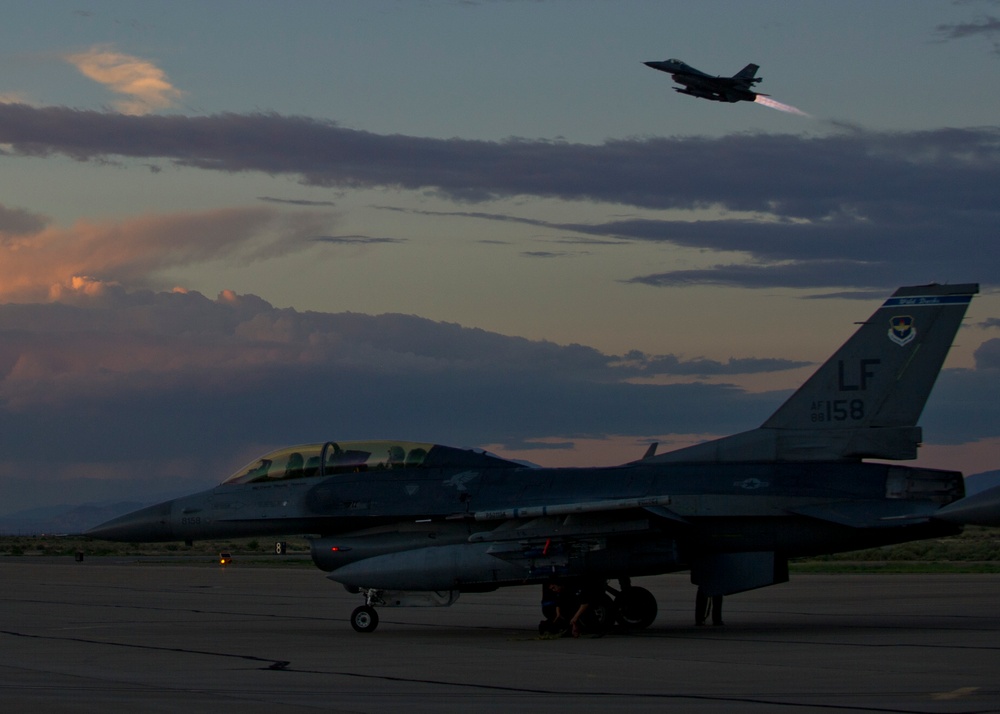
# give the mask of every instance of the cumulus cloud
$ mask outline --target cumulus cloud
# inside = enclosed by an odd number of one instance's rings
[[[47,225],[43,217],[0,206],[0,301],[67,300],[77,294],[92,296],[102,295],[120,285],[145,285],[157,270],[224,258],[247,262],[306,249],[314,237],[329,230],[331,221],[327,214],[298,212],[292,215],[264,207],[221,209],[196,213],[141,216],[118,222],[81,220],[68,229]]]
[[[173,107],[184,94],[172,85],[165,72],[150,61],[117,52],[111,46],[94,46],[83,52],[66,55],[65,59],[87,77],[103,85],[113,92],[126,96],[114,104],[115,108],[127,115],[141,115]]]
[[[1000,339],[995,338],[986,341],[976,350],[975,355],[976,364],[978,369],[988,369],[993,370],[997,373],[996,376],[1000,379]]]
[[[636,281],[656,285],[724,280],[733,284],[825,288],[886,288],[901,282],[987,280],[1000,273],[999,209],[993,187],[1000,184],[1000,129],[992,127],[906,132],[873,132],[849,126],[830,136],[742,134],[719,137],[657,137],[607,141],[598,145],[517,139],[492,142],[373,134],[310,118],[269,114],[225,114],[203,117],[134,116],[61,108],[0,104],[0,137],[15,153],[37,156],[60,154],[84,161],[120,157],[172,160],[180,165],[229,172],[252,171],[296,176],[303,184],[336,188],[377,187],[422,191],[464,203],[523,196],[628,205],[648,212],[713,209],[718,219],[693,221],[675,214],[590,224],[548,223],[532,219],[466,211],[455,215],[536,224],[579,235],[628,241],[660,241],[712,251],[742,253],[755,270],[723,263],[720,271],[636,275]]]
[[[328,314],[275,308],[258,297],[225,291],[213,300],[194,292],[131,291],[120,289],[66,303],[0,305],[0,428],[5,436],[0,475],[39,474],[38,434],[46,434],[45,471],[31,484],[17,479],[19,491],[4,502],[26,503],[69,466],[106,479],[141,473],[146,490],[219,481],[242,461],[271,446],[309,440],[368,438],[375,434],[465,444],[557,443],[567,449],[578,438],[732,432],[758,425],[782,400],[786,393],[752,394],[732,386],[698,383],[664,385],[634,382],[634,377],[660,374],[732,374],[799,367],[785,360],[737,358],[724,362],[631,352],[616,357],[582,345],[557,345],[403,315]],[[983,395],[996,391],[994,339],[977,352],[980,368],[943,376],[929,413],[935,439],[967,439],[1000,433],[1000,412],[982,410]],[[980,410],[973,434],[948,424],[966,424],[969,407]]]
[[[631,352],[612,356],[585,345],[558,345],[399,314],[318,313],[275,308],[259,297],[223,291],[214,300],[192,291],[157,292],[138,290],[81,280],[71,302],[0,304],[0,427],[5,446],[0,458],[0,496],[10,509],[44,500],[54,480],[68,473],[140,485],[148,492],[208,486],[266,448],[311,440],[393,437],[466,445],[497,444],[558,444],[568,449],[576,439],[628,435],[639,438],[686,434],[724,434],[757,426],[786,397],[786,392],[751,393],[730,385],[700,383],[658,384],[643,377],[748,374],[800,367],[802,363],[768,357],[713,360]],[[960,441],[1000,434],[996,371],[999,340],[989,340],[977,353],[977,369],[943,374],[928,409],[928,438]],[[38,437],[44,435],[44,459]]]
[[[524,339],[398,313],[375,316],[353,313],[317,313],[275,308],[259,297],[224,291],[213,301],[196,292],[177,289],[171,292],[130,291],[108,283],[81,279],[74,281],[75,299],[52,304],[0,304],[0,330],[6,337],[0,362],[0,385],[48,389],[50,380],[66,379],[87,383],[104,375],[161,374],[221,369],[225,372],[250,366],[335,365],[339,368],[414,375],[514,373],[609,384],[620,383],[637,376],[745,374],[793,369],[807,363],[769,359],[731,359],[726,363],[700,358],[686,360],[673,355],[649,355],[636,350],[617,357],[580,344],[562,346],[551,342]]]
[[[638,385],[627,382],[653,358],[632,352],[627,363],[589,347],[528,340],[405,315],[328,314],[275,308],[258,297],[225,291],[213,300],[193,291],[153,292],[104,287],[100,294],[86,289],[93,284],[83,280],[72,303],[0,304],[0,428],[6,445],[0,457],[0,495],[10,508],[33,496],[43,501],[53,479],[69,471],[117,479],[126,474],[149,491],[196,477],[216,481],[261,450],[289,441],[369,438],[376,434],[468,445],[503,442],[519,443],[557,433],[567,435],[677,431],[749,423],[767,416],[770,398],[722,385]],[[39,434],[45,439],[46,469],[39,475]],[[35,473],[33,485],[18,478]],[[682,372],[686,362],[674,360]]]

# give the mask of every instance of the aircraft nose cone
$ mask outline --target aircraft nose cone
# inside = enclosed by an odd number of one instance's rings
[[[169,501],[136,511],[110,520],[86,531],[85,535],[97,539],[128,542],[138,542],[172,540],[173,534],[170,519],[173,501]]]

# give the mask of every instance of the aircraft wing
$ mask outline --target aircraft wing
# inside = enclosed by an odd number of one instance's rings
[[[600,512],[668,505],[671,500],[669,496],[655,496],[649,497],[615,499],[547,505],[548,506],[533,506],[476,512],[471,516],[478,521],[489,521],[501,519],[518,519]]]
[[[570,539],[649,530],[664,522],[680,525],[689,525],[684,518],[666,507],[672,501],[669,496],[615,499],[513,508],[477,512],[455,516],[481,522],[501,521],[493,530],[479,531],[470,535],[469,542],[498,542],[546,539]]]
[[[588,551],[601,548],[607,540],[634,537],[675,527],[689,527],[685,519],[667,508],[671,501],[670,496],[644,497],[535,506],[478,512],[461,516],[480,522],[501,522],[494,529],[475,532],[469,538],[470,543],[488,544],[487,554],[524,568],[533,577],[563,573],[572,558]]]

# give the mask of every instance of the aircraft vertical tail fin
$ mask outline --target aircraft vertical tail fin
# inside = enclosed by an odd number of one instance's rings
[[[761,81],[755,77],[760,65],[750,63],[736,74],[733,79],[752,80]]]
[[[913,459],[922,436],[917,422],[973,295],[978,293],[978,284],[936,285],[901,287],[758,429],[653,457],[657,460],[731,461],[738,460],[838,460],[867,458]]]
[[[804,424],[815,429],[836,429],[845,426],[871,428],[915,426],[973,295],[978,292],[978,284],[905,287],[897,290],[815,374],[764,423],[765,428],[801,428]]]

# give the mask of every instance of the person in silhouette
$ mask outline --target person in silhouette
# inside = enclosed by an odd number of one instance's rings
[[[696,605],[695,622],[696,626],[704,626],[710,614],[713,626],[721,626],[724,624],[722,620],[722,609],[723,595],[717,595],[710,596],[699,586],[696,596]]]

